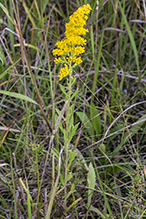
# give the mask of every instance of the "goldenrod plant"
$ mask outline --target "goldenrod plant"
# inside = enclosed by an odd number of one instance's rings
[[[85,51],[85,47],[87,40],[82,37],[89,31],[85,28],[85,27],[89,14],[91,10],[91,6],[88,4],[81,7],[69,17],[69,21],[65,26],[66,30],[65,31],[65,36],[63,40],[59,41],[56,43],[57,49],[53,49],[53,55],[56,56],[57,54],[57,58],[55,58],[55,63],[58,64],[62,64],[63,66],[60,70],[58,75],[60,81],[64,78],[69,75],[69,77],[68,88],[66,92],[61,85],[65,98],[68,102],[66,109],[65,120],[65,129],[63,128],[61,124],[60,123],[60,128],[64,135],[64,142],[66,158],[65,159],[65,174],[64,178],[65,194],[67,194],[66,185],[67,181],[69,181],[72,177],[72,175],[69,166],[70,168],[71,163],[69,161],[73,161],[74,157],[76,156],[74,151],[73,153],[71,150],[69,155],[70,143],[78,127],[79,123],[75,125],[74,124],[74,104],[70,105],[72,99],[76,97],[78,90],[77,88],[76,91],[72,93],[72,88],[76,80],[76,75],[75,71],[73,71],[76,66],[82,63],[82,59],[81,56]]]

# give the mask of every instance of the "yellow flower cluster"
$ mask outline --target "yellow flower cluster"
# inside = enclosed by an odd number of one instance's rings
[[[60,57],[55,59],[56,64],[60,63],[64,64],[64,66],[60,71],[59,75],[59,80],[61,80],[66,76],[73,70],[69,68],[69,66],[73,66],[70,68],[74,68],[77,64],[83,63],[82,62],[80,55],[85,52],[85,48],[82,46],[86,45],[86,40],[82,37],[79,35],[85,35],[88,31],[88,30],[84,28],[86,21],[91,10],[91,8],[89,4],[85,5],[81,7],[69,17],[69,21],[70,22],[65,25],[66,29],[65,34],[65,39],[56,43],[57,49],[53,49],[53,55],[61,56]]]
[[[69,70],[68,67],[68,65],[64,64],[65,67],[60,69],[59,75],[57,76],[59,76],[59,80],[61,80],[68,75],[69,75],[70,71],[72,71],[72,69]]]

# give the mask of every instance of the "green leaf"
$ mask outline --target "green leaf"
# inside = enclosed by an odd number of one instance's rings
[[[69,172],[65,180],[65,182],[69,181],[73,176],[71,172]]]
[[[1,61],[2,65],[6,65],[6,60],[3,52],[1,46],[0,47],[0,63]]]
[[[76,96],[78,92],[78,87],[75,92],[72,94],[71,99],[71,100]]]
[[[6,7],[4,7],[4,6],[1,2],[0,4],[0,8],[2,8],[2,9],[10,20],[15,26],[15,24],[13,20],[10,16],[8,11]]]
[[[90,171],[88,173],[87,176],[88,187],[90,187],[92,189],[96,188],[95,187],[96,178],[94,169],[92,163],[90,162],[88,170]],[[93,196],[92,190],[89,189],[88,192],[88,203],[87,207],[89,208],[91,202],[92,194]]]
[[[38,105],[38,103],[32,99],[27,96],[13,92],[5,91],[0,90],[0,93],[13,97],[23,100],[33,103],[37,105]]]
[[[8,68],[1,74],[0,75],[0,79],[3,78],[7,73],[8,75],[9,70],[15,66],[21,59],[22,58],[18,59],[15,63],[12,64],[14,65],[12,65]]]
[[[69,141],[68,139],[69,143],[70,143],[78,127],[79,123],[77,124],[73,127],[71,132],[69,134]]]
[[[138,72],[139,74],[139,65],[138,54],[135,42],[133,36],[132,32],[131,31],[126,17],[123,9],[119,0],[118,0],[120,8],[123,18],[124,21],[126,26],[129,37],[133,48],[134,53],[137,66]]]
[[[102,219],[105,219],[106,218],[102,213],[101,211],[91,205],[89,210],[92,211],[96,212]]]
[[[106,147],[105,144],[102,143],[100,146],[101,152],[102,150],[105,154],[106,151]]]
[[[69,160],[67,168],[69,170],[72,163],[74,159],[77,155],[75,151],[70,150],[69,155],[68,161]]]
[[[89,120],[86,114],[82,112],[76,112],[77,115],[81,121],[87,129],[88,132],[91,137],[92,134],[92,124]]]
[[[86,163],[86,161],[83,156],[81,152],[79,152],[81,151],[76,148],[75,151],[80,160],[80,163],[83,164],[86,170],[87,171],[88,171],[88,167]]]
[[[0,8],[2,8],[4,12],[5,11],[7,14],[8,12],[8,10],[6,9],[2,3],[0,3]]]
[[[61,173],[60,175],[60,180],[63,185],[65,184],[63,175]]]
[[[57,149],[53,148],[52,149],[52,154],[54,154],[59,160],[59,153]]]
[[[67,94],[65,90],[64,85],[63,87],[60,83],[59,86],[64,95],[66,96]]]
[[[100,139],[101,129],[101,119],[98,111],[95,105],[92,103],[90,109],[90,115],[92,124],[95,131],[98,136],[99,140]]]

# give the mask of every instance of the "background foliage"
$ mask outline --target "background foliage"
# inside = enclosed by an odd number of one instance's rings
[[[145,201],[145,181],[146,109],[146,67],[145,63],[146,57],[145,23],[146,15],[146,5],[144,1],[122,0],[100,0],[97,9],[97,2],[92,0],[66,1],[54,1],[28,0],[24,1],[3,0],[0,4],[0,129],[0,210],[1,218],[123,218],[146,218]],[[70,117],[70,141],[68,163],[66,163],[66,156],[63,150],[65,142],[65,135],[64,130],[66,122],[65,111],[66,91],[68,82],[66,78],[59,82],[57,75],[59,71],[54,64],[54,58],[52,54],[56,42],[64,38],[65,23],[68,22],[69,16],[81,6],[88,3],[92,6],[92,10],[87,25],[89,32],[86,37],[87,41],[86,52],[82,56],[83,63],[76,69],[77,77],[71,92],[78,91],[71,101],[70,111],[74,116]],[[52,138],[51,130],[55,130]],[[67,169],[68,176],[64,178]]]

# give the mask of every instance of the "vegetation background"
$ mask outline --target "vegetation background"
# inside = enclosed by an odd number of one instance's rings
[[[98,1],[76,0],[69,1],[29,0],[16,1],[10,0],[1,0],[0,5],[0,131],[0,218],[24,219],[29,218],[72,218],[120,218],[124,219],[133,218],[146,218],[146,199],[145,185],[146,169],[145,165],[146,147],[146,61],[146,33],[145,29],[146,21],[146,1],[134,0],[102,0]],[[86,35],[87,42],[86,51],[82,56],[83,63],[76,68],[76,81],[72,88],[72,93],[76,94],[71,101],[72,116],[70,122],[70,131],[71,140],[67,157],[64,149],[65,135],[64,130],[67,119],[64,114],[66,109],[65,94],[67,90],[67,78],[59,81],[57,75],[60,69],[55,66],[52,51],[55,47],[55,43],[64,38],[65,25],[70,15],[83,5],[89,3],[92,9],[86,26],[90,32]]]

